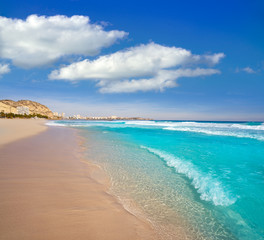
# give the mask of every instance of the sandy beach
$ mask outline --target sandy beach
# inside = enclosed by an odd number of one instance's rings
[[[120,240],[153,239],[158,238],[149,223],[136,217],[124,209],[114,196],[107,193],[110,183],[106,174],[98,167],[83,160],[78,138],[75,130],[57,127],[46,127],[43,120],[0,120],[0,215],[0,240],[46,240],[53,239],[74,240],[91,239],[95,240],[106,239]]]
[[[31,119],[0,119],[0,146],[14,141],[32,136],[42,132],[46,130],[48,128],[45,125],[46,120],[38,119],[39,120]]]

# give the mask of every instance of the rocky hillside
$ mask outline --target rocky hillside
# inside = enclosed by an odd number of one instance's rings
[[[53,113],[52,112],[49,108],[44,105],[40,104],[40,103],[28,100],[20,100],[16,102],[12,100],[0,100],[0,102],[15,108],[19,106],[25,106],[29,108],[30,115],[31,114],[39,114],[49,116],[47,117],[51,118],[53,117]]]

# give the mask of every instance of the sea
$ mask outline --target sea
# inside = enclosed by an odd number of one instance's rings
[[[161,239],[207,239],[214,240],[223,239],[259,240],[264,239],[264,122],[229,122],[197,121],[107,121],[63,120],[49,122],[48,125],[76,128],[83,140],[85,158],[100,166],[109,174],[112,184],[110,192],[115,195],[128,211],[141,218],[147,219],[157,231]]]

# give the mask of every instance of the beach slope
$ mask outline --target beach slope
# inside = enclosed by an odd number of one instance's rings
[[[115,197],[107,193],[109,185],[107,178],[99,168],[82,160],[82,154],[78,142],[78,138],[75,130],[66,128],[50,127],[45,131],[46,126],[37,121],[25,120],[1,120],[0,127],[1,140],[0,151],[0,235],[0,240],[63,240],[90,240],[110,239],[117,240],[156,239],[156,236],[150,224],[134,216],[125,210]],[[20,131],[17,138],[8,135],[22,128],[24,132]],[[23,123],[31,125],[30,130],[25,130]]]

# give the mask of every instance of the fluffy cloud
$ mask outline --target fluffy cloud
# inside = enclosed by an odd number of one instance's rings
[[[129,80],[109,82],[103,80],[98,83],[98,86],[100,86],[100,93],[128,93],[140,91],[146,91],[157,90],[162,91],[166,88],[176,87],[177,85],[176,79],[183,77],[188,77],[203,76],[215,74],[220,73],[220,71],[215,69],[205,69],[198,68],[194,69],[189,69],[167,70],[160,70],[153,78],[149,78],[136,80],[135,79]]]
[[[130,48],[123,51],[119,51],[109,55],[103,56],[91,61],[87,59],[53,71],[48,78],[52,79],[76,81],[81,80],[95,80],[102,93],[133,92],[140,91],[161,90],[177,86],[176,80],[180,77],[191,77],[208,75],[220,73],[218,70],[209,68],[198,68],[200,67],[189,68],[198,64],[205,64],[212,65],[217,64],[224,55],[223,53],[208,55],[193,55],[190,51],[180,48],[172,47],[168,47],[153,43],[148,44]]]
[[[10,72],[10,69],[8,64],[0,64],[0,76],[9,72]]]
[[[89,17],[83,16],[74,16],[70,17],[59,15],[49,17],[43,16],[31,15],[25,20],[0,17],[0,58],[11,59],[15,65],[28,68],[49,64],[63,56],[68,55],[77,55],[92,56],[98,54],[103,47],[107,47],[113,44],[119,39],[126,37],[127,33],[115,30],[111,31],[105,31],[101,25],[90,23]]]

